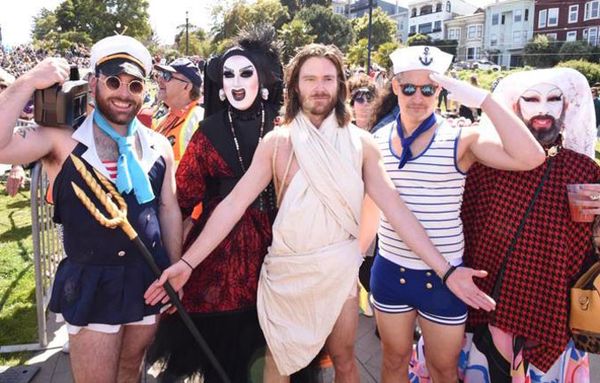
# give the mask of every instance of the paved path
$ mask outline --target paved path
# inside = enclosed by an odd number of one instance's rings
[[[68,355],[60,351],[67,338],[65,327],[54,323],[54,331],[48,350],[36,356],[29,361],[28,365],[39,366],[40,370],[30,382],[34,383],[73,383],[70,371],[70,365]],[[356,357],[359,366],[361,383],[378,383],[381,361],[381,351],[378,339],[374,336],[375,324],[374,319],[360,315],[356,346]],[[592,354],[591,361],[592,374],[590,383],[600,383],[600,356]],[[151,369],[144,379],[142,383],[153,383],[157,382]],[[3,381],[1,372],[0,374],[0,382]]]

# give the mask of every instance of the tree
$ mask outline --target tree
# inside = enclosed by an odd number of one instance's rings
[[[308,7],[312,5],[320,5],[326,7],[331,7],[332,1],[330,0],[280,0],[283,6],[287,7],[289,14],[292,19],[294,18],[296,14],[300,9]]]
[[[218,44],[223,40],[235,38],[240,30],[250,25],[265,23],[272,25],[277,29],[290,20],[287,9],[283,6],[279,0],[258,0],[252,4],[248,4],[242,0],[236,0],[231,6],[220,5],[213,8],[213,26],[212,31],[213,37],[213,43]]]
[[[281,53],[283,62],[287,62],[296,54],[297,49],[315,41],[316,36],[309,33],[309,27],[302,19],[295,19],[290,22],[282,26],[278,33],[279,40],[281,41],[282,45]]]
[[[92,43],[116,33],[123,33],[143,41],[150,39],[152,32],[149,22],[148,9],[148,0],[107,0],[103,1],[89,0],[64,0],[54,12],[44,9],[34,19],[33,35],[35,40],[44,40],[49,30],[60,30],[64,34],[64,38],[75,37],[84,40],[86,35]],[[66,32],[73,32],[67,36]]]
[[[395,37],[397,29],[396,23],[380,8],[375,8],[372,13],[372,22],[371,45],[373,50],[377,50],[381,44],[396,41]],[[368,39],[368,34],[369,16],[366,12],[362,17],[352,20],[352,26],[357,39]]]
[[[319,5],[313,5],[303,9],[297,13],[296,18],[303,20],[310,28],[309,33],[317,36],[314,42],[325,44],[335,44],[340,50],[345,51],[352,42],[354,38],[354,34],[351,24],[344,16],[336,14],[329,8]]]
[[[560,61],[576,60],[580,59],[590,61],[592,61],[593,52],[593,48],[585,41],[570,41],[564,43],[561,47],[559,51],[559,55]]]
[[[410,46],[429,45],[433,44],[430,36],[418,33],[408,37],[407,41],[407,45]]]
[[[374,61],[382,67],[386,69],[392,68],[392,63],[390,59],[390,54],[396,50],[400,45],[396,42],[388,42],[380,45],[378,50],[374,55]]]
[[[558,53],[561,44],[550,40],[546,35],[537,35],[534,40],[526,44],[524,48],[524,64],[532,67],[543,68],[551,67],[557,64],[560,60]]]
[[[355,44],[349,47],[347,57],[347,63],[352,66],[357,67],[365,67],[367,60],[367,47],[368,43],[367,39],[361,39]]]

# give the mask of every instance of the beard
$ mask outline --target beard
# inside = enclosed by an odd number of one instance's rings
[[[553,144],[556,140],[560,134],[563,123],[563,118],[555,119],[550,116],[544,116],[544,118],[550,118],[552,121],[551,125],[547,128],[543,129],[536,128],[534,125],[537,117],[533,117],[530,121],[527,122],[527,126],[530,131],[534,137],[542,146],[547,145]]]
[[[321,116],[325,117],[329,115],[334,108],[336,103],[336,98],[332,95],[326,92],[315,92],[308,96],[305,96],[299,93],[300,103],[301,101],[301,107],[304,112],[316,116]]]
[[[134,119],[141,108],[142,104],[141,97],[139,101],[132,97],[125,99],[116,96],[112,97],[103,95],[99,86],[96,86],[96,92],[95,103],[96,107],[109,122],[118,125],[127,125]],[[119,110],[110,103],[113,101],[117,101],[132,104],[129,111]]]

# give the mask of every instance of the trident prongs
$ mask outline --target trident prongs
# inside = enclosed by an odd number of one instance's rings
[[[111,196],[115,199],[118,205],[120,211],[127,217],[127,205],[125,201],[121,195],[116,189],[112,183],[104,176],[94,168],[93,170],[95,174],[102,184],[109,192]]]
[[[74,182],[70,182],[76,195],[85,207],[100,224],[106,227],[113,229],[119,226],[122,221],[122,217],[116,217],[110,219],[104,216],[89,198],[82,189],[77,186]]]
[[[84,192],[72,182],[72,186],[77,196],[98,222],[107,227],[112,228],[119,226],[126,234],[131,239],[137,238],[137,234],[127,219],[127,206],[123,198],[103,175],[96,173],[101,182],[110,191],[106,192],[87,169],[83,163],[78,157],[71,155],[71,159],[75,167],[82,177],[85,182],[103,206],[104,206],[111,218],[104,216]],[[118,207],[113,201],[113,197],[117,201]]]

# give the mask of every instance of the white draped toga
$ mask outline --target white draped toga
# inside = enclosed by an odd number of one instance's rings
[[[351,125],[340,129],[334,113],[330,114],[318,130],[301,111],[289,127],[293,153],[300,167],[287,188],[273,226],[273,241],[264,260],[259,281],[257,307],[260,324],[279,371],[282,375],[290,375],[308,365],[323,347],[327,337],[331,332],[345,302],[357,287],[358,270],[362,260],[358,243],[360,213],[364,192],[362,177],[362,146],[358,128]]]

